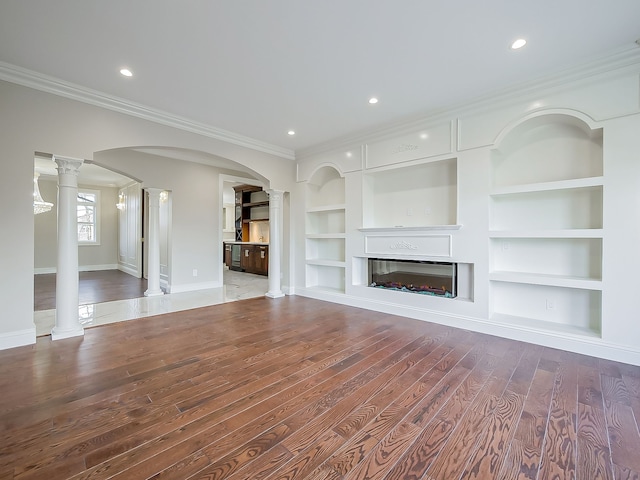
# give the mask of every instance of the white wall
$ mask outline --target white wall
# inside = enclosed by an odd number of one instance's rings
[[[36,273],[49,273],[55,271],[57,264],[57,179],[41,176],[38,181],[39,189],[44,200],[54,204],[50,212],[34,215],[34,268]]]
[[[213,288],[221,285],[222,280],[219,276],[219,247],[222,243],[222,236],[218,229],[218,220],[222,207],[219,203],[219,174],[230,174],[230,171],[202,164],[178,161],[168,158],[127,150],[113,150],[97,153],[93,159],[101,165],[108,165],[143,180],[143,186],[170,190],[172,223],[171,228],[171,249],[167,260],[171,268],[170,286],[172,292],[201,288]],[[197,270],[197,277],[193,277],[193,270]]]
[[[13,207],[0,209],[0,222],[10,235],[0,235],[0,269],[2,276],[0,287],[0,304],[4,305],[0,324],[0,349],[32,343],[36,340],[33,319],[34,222],[32,206],[33,156],[36,151],[84,159],[94,159],[96,153],[124,147],[153,146],[176,148],[207,153],[212,158],[230,160],[251,169],[272,187],[289,191],[296,175],[294,162],[205,135],[199,135],[121,113],[5,82],[0,82],[0,160],[3,172],[0,193],[0,203]],[[192,236],[213,233],[200,209],[191,207],[211,198],[214,206],[219,207],[217,198],[210,193],[217,192],[217,183],[210,184],[211,174],[201,165],[177,162],[192,174],[196,171],[203,172],[203,178],[194,178],[196,191],[203,197],[196,200],[179,199],[174,195],[174,211],[185,215],[174,219],[173,255],[174,279],[178,284],[193,285],[192,268],[207,270],[221,262],[221,250],[194,244]],[[151,161],[144,162],[147,168],[136,167],[134,159],[115,161],[123,172],[135,171],[148,187],[170,188],[158,171],[158,164]],[[196,279],[198,283],[217,282],[218,275],[212,272]],[[181,192],[193,196],[194,190],[184,188],[185,177],[174,179]],[[221,245],[221,233],[214,231],[213,243]],[[216,210],[211,213],[217,220],[220,211]]]
[[[111,269],[117,268],[117,238],[118,228],[116,202],[117,204],[117,187],[103,187],[79,184],[79,189],[85,188],[100,191],[100,241],[98,245],[79,245],[78,258],[80,271]],[[54,206],[50,212],[34,216],[34,268],[36,273],[54,273],[57,265],[57,180],[40,177],[39,186],[42,196],[48,201],[53,202]]]

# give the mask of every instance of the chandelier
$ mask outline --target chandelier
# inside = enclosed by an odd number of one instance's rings
[[[34,203],[33,203],[35,215],[46,212],[50,211],[53,205],[52,203],[44,201],[40,193],[38,183],[38,178],[40,174],[38,172],[34,172],[34,187],[33,191]]]

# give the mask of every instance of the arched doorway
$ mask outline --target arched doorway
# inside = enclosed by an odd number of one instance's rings
[[[200,292],[223,286],[224,275],[218,271],[222,263],[222,229],[217,227],[222,221],[223,207],[222,192],[217,192],[220,175],[240,175],[248,181],[263,182],[257,174],[249,175],[248,169],[232,162],[217,158],[210,162],[206,154],[200,154],[200,162],[184,156],[197,156],[195,152],[176,149],[144,147],[119,149],[96,153],[93,161],[81,167],[87,171],[97,168],[120,175],[130,183],[120,186],[113,184],[108,188],[115,188],[115,201],[109,203],[109,209],[115,208],[116,214],[127,219],[118,223],[117,269],[127,272],[127,267],[136,263],[123,261],[122,247],[131,247],[135,252],[135,241],[145,237],[140,233],[136,237],[134,225],[128,235],[120,235],[125,227],[133,223],[129,219],[139,219],[144,226],[144,202],[139,201],[140,210],[137,214],[128,210],[137,202],[127,203],[132,188],[142,189],[148,186],[160,186],[171,192],[171,197],[179,195],[177,213],[170,209],[165,219],[168,225],[178,224],[177,241],[186,245],[181,248],[176,246],[174,239],[170,235],[165,243],[167,261],[163,273],[167,276],[162,288],[171,293]],[[151,307],[138,308],[144,299],[136,296],[130,309],[136,310],[135,315],[144,316],[148,313],[163,313]],[[96,317],[96,304],[81,311],[81,316]],[[224,296],[198,301],[210,304],[224,302]],[[142,242],[139,251],[139,262],[143,267],[144,249]],[[203,239],[209,237],[210,250],[203,249]],[[170,268],[170,261],[177,262],[178,267],[174,273]],[[193,281],[184,272],[191,272]],[[84,184],[83,180],[79,178],[79,185]],[[38,313],[36,313],[36,324],[38,325]],[[137,274],[135,270],[127,273]],[[143,181],[136,182],[141,176]]]

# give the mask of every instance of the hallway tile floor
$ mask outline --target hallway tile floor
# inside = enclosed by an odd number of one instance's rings
[[[120,300],[79,306],[79,318],[84,327],[90,327],[151,316],[235,301],[264,295],[268,290],[268,277],[227,270],[224,270],[224,286],[220,288],[208,289],[188,292],[168,294],[154,297],[144,297],[125,300]],[[34,320],[37,336],[49,335],[55,324],[55,309],[34,312]]]

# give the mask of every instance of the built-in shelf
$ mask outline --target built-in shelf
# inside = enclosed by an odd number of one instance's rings
[[[307,290],[313,292],[325,293],[334,294],[339,294],[343,295],[345,293],[344,289],[332,287],[330,286],[309,286],[311,287],[306,287]]]
[[[235,221],[235,240],[246,242],[250,240],[255,233],[252,226],[250,224],[254,222],[269,222],[269,203],[267,193],[260,187],[249,185],[239,185],[234,187],[235,193]],[[259,236],[263,236],[260,232]]]
[[[603,186],[603,179],[602,175],[597,177],[592,177],[566,180],[515,185],[506,186],[494,188],[491,193],[492,196],[517,194],[535,192],[539,192],[570,189]]]
[[[359,228],[358,230],[365,233],[375,233],[398,232],[414,232],[429,231],[452,230],[458,230],[462,228],[462,225],[459,224],[455,225],[434,225],[418,226],[406,227],[402,226],[388,227],[379,227]]]
[[[306,259],[305,285],[309,289],[320,292],[345,293],[345,276],[346,265],[345,261],[346,225],[345,180],[335,168],[326,166],[316,171],[307,184],[306,195],[305,253]]]
[[[265,206],[269,206],[269,202],[268,200],[266,201],[248,202],[244,202],[243,205],[243,207],[254,207]]]
[[[541,229],[539,230],[493,230],[489,232],[489,237],[492,238],[603,238],[603,229],[569,229],[547,230]]]
[[[314,207],[311,207],[307,209],[307,213],[318,213],[323,212],[338,211],[345,210],[345,204],[335,204],[333,205],[326,205]]]
[[[600,338],[602,334],[598,330],[587,327],[568,324],[557,323],[524,317],[495,313],[490,317],[490,321],[512,327],[522,330],[557,334],[565,336],[581,337]]]
[[[599,337],[602,329],[603,184],[602,130],[593,130],[581,120],[568,115],[550,114],[531,118],[513,129],[492,153],[491,164],[492,189],[489,196],[490,212],[490,252],[491,270],[489,274],[492,311],[491,320],[519,329],[566,336]]]
[[[493,281],[497,281],[519,283],[535,285],[542,285],[572,288],[576,288],[594,290],[602,290],[602,281],[598,279],[593,279],[580,277],[545,274],[518,272],[494,271],[489,274],[489,279]]]
[[[446,158],[446,159],[390,168],[370,170],[363,175],[362,204],[363,211],[362,228],[383,231],[397,227],[422,229],[426,226],[456,225],[458,205],[457,158]]]
[[[250,218],[248,219],[243,219],[243,223],[258,222],[268,222],[269,220],[269,218]]]
[[[323,234],[307,234],[306,237],[308,239],[345,239],[347,234],[343,233],[325,233]]]

